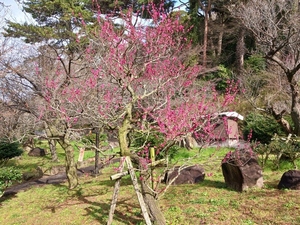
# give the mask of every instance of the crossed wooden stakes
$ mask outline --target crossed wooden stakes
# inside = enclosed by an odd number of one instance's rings
[[[122,177],[127,175],[130,174],[134,189],[138,198],[138,199],[146,225],[150,225],[152,224],[150,219],[144,199],[138,183],[138,181],[133,167],[132,162],[129,156],[125,156],[120,158],[120,172],[111,176],[110,179],[112,180],[116,180],[110,209],[107,225],[111,225],[113,220],[113,217],[117,202],[118,195],[120,187],[120,181]],[[154,154],[151,154],[152,161],[153,162],[149,165],[154,167],[156,165],[161,164],[164,160],[155,161]],[[128,170],[127,171],[123,171],[125,164],[124,162],[126,162]]]

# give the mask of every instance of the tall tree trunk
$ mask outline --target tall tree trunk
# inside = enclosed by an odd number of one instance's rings
[[[298,100],[295,100],[293,104],[291,114],[292,120],[294,124],[294,134],[297,134],[295,135],[300,136],[300,102],[299,104],[300,99],[298,97]]]
[[[208,39],[208,34],[209,26],[208,24],[210,15],[211,5],[211,0],[208,0],[207,3],[208,4],[203,4],[203,2],[201,1],[199,1],[199,5],[201,9],[204,13],[204,23],[203,40],[203,55],[202,62],[204,69],[207,65],[207,57]],[[200,29],[201,31],[201,26]]]
[[[50,133],[52,137],[54,137],[58,138],[58,142],[65,152],[65,157],[66,173],[69,186],[69,189],[73,189],[77,187],[78,185],[77,166],[75,160],[74,151],[73,147],[70,142],[70,132],[66,124],[65,126],[64,133],[61,132],[57,130],[55,122],[54,121],[54,125],[49,125],[48,123],[47,129],[48,127]]]
[[[203,67],[206,67],[207,65],[207,53],[208,37],[208,28],[209,12],[208,14],[209,8],[206,6],[204,9],[205,14],[204,23],[204,29],[203,46],[203,56],[202,61]]]
[[[52,160],[53,162],[57,162],[59,161],[58,158],[56,148],[56,140],[50,138],[49,140],[48,138],[48,142],[51,154]]]
[[[288,79],[290,83],[291,91],[292,89],[292,99],[291,114],[292,120],[294,124],[294,134],[297,134],[295,135],[300,136],[300,98],[299,93],[300,91],[297,80],[295,78],[294,74],[287,74]]]
[[[99,174],[99,156],[100,140],[100,132],[101,132],[103,133],[103,129],[101,127],[101,131],[100,130],[99,128],[94,128],[93,132],[94,132],[96,136],[95,147],[96,147],[95,152],[95,167],[94,174]]]
[[[65,152],[65,157],[66,173],[69,186],[69,189],[73,189],[77,187],[78,185],[78,184],[77,165],[75,161],[74,150],[73,146],[70,144],[69,140],[65,137],[64,139],[60,139],[59,142],[59,143],[64,150]]]
[[[217,56],[221,56],[222,50],[223,40],[224,32],[224,28],[225,24],[223,22],[221,25],[220,32],[218,38],[217,54]]]
[[[124,119],[122,124],[119,128],[118,130],[119,144],[120,148],[121,156],[130,156],[130,152],[128,139],[128,135],[130,131],[131,127],[132,110],[132,106],[130,103],[127,107],[127,112]]]
[[[54,162],[58,162],[58,158],[56,148],[56,140],[52,139],[53,137],[53,133],[52,135],[51,129],[47,123],[47,122],[44,123],[45,127],[45,130],[48,141],[49,146],[51,154],[52,160]]]
[[[236,66],[238,75],[241,75],[243,71],[244,65],[245,46],[244,38],[245,34],[245,29],[242,27],[240,27],[238,33],[237,39],[236,54]]]

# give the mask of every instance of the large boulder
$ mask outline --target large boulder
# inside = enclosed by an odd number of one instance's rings
[[[289,170],[283,174],[279,183],[278,186],[279,189],[285,189],[300,190],[300,170]]]
[[[224,159],[222,161],[222,171],[225,181],[226,185],[230,188],[237,191],[243,191],[249,188],[253,187],[257,187],[261,188],[263,185],[263,180],[262,169],[259,164],[256,154],[250,149],[240,149],[233,152],[228,152]]]
[[[34,147],[36,148],[31,149],[29,153],[27,154],[30,156],[34,156],[38,157],[45,156],[46,154],[46,150],[38,147]]]
[[[183,167],[177,166],[167,171],[163,180],[166,184],[170,184],[170,182],[172,182],[171,184],[175,185],[182,184],[194,184],[203,181],[205,176],[204,169],[202,168],[198,165],[191,165],[193,166]],[[174,179],[174,183],[173,181]]]

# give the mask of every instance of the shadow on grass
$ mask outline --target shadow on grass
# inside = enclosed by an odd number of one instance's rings
[[[220,189],[227,189],[227,184],[226,186],[225,182],[218,181],[214,180],[205,179],[203,182],[199,183],[199,186],[212,187]],[[230,190],[229,188],[228,190]]]
[[[144,220],[141,214],[141,210],[139,205],[131,203],[133,198],[127,197],[125,200],[123,195],[122,200],[117,200],[116,207],[113,217],[113,221],[117,221],[124,224],[133,225],[142,223]],[[77,196],[78,200],[90,205],[90,206],[86,208],[87,214],[98,220],[100,224],[106,224],[109,216],[110,209],[111,199],[106,203],[89,201],[88,196],[83,196],[77,191]],[[132,185],[132,181],[129,175],[121,179],[121,188],[125,186]],[[109,187],[113,187],[116,181],[112,180],[103,180],[99,182],[101,185],[105,185]],[[119,193],[119,198],[121,197]]]
[[[80,188],[76,190],[70,190],[65,186],[61,184],[56,184],[57,188],[63,192],[69,192],[69,194],[83,204],[85,204],[88,206],[85,209],[86,215],[93,218],[99,222],[99,224],[106,224],[109,216],[111,202],[110,195],[108,200],[107,197],[105,197],[98,201],[96,200],[90,200],[94,197],[99,196],[99,193],[84,194],[84,189]],[[132,196],[124,197],[119,195],[118,197],[123,199],[117,200],[116,208],[114,212],[113,219],[114,222],[118,221],[124,224],[133,225],[142,223],[144,220],[141,214],[141,210],[139,205],[135,203],[132,203]],[[54,209],[50,208],[52,212],[55,212],[55,207]],[[107,192],[102,193],[106,194]],[[73,204],[79,204],[78,203]]]
[[[258,188],[254,187],[242,192],[243,193],[253,194],[254,193],[257,197],[273,197],[279,195],[277,194],[282,194],[286,192],[286,190],[279,190],[277,186],[278,184],[278,182],[274,181],[270,182],[264,182],[264,184],[263,188]],[[210,187],[218,189],[222,189],[226,190],[230,192],[238,192],[228,187],[227,186],[225,182],[218,181],[206,179],[203,182],[199,183],[199,186],[206,187]],[[255,192],[252,193],[252,190],[253,191]]]
[[[135,209],[139,210],[139,205],[128,203],[132,200],[129,198],[125,199],[121,200],[123,201],[117,201],[116,209],[115,209],[113,217],[113,221],[116,221],[121,222],[124,224],[138,224],[144,221],[143,218],[140,213],[137,214],[138,211],[133,211],[133,209]],[[86,204],[87,204],[91,205],[85,209],[88,215],[91,216],[97,220],[101,224],[106,224],[107,222],[110,210],[110,203],[96,202],[91,201],[87,199],[87,198],[83,196],[79,196],[78,199]],[[118,208],[122,208],[122,210],[118,210]]]
[[[4,192],[4,195],[0,197],[0,208],[2,204],[2,202],[3,202],[7,200],[10,200],[17,197],[16,194],[18,193],[14,193],[6,194]]]
[[[236,192],[236,190],[234,190],[228,187],[227,186],[225,182],[218,181],[206,179],[204,181],[199,184],[199,186],[208,187],[210,187],[220,189],[227,189],[225,190]],[[273,192],[277,193],[279,191],[277,187],[278,183],[276,182],[264,182],[264,184],[263,188],[260,188],[256,189],[255,187],[248,189],[251,190],[261,190],[263,195],[267,195],[265,191],[267,190],[269,193]]]

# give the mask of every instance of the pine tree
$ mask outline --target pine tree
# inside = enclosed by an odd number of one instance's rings
[[[74,51],[74,47],[79,45],[76,44],[77,36],[80,35],[80,28],[85,24],[91,25],[95,20],[93,6],[91,5],[89,0],[71,1],[73,0],[53,0],[49,1],[41,0],[30,0],[23,2],[23,10],[27,13],[31,15],[35,22],[33,23],[23,23],[23,24],[11,21],[7,21],[8,26],[5,30],[4,36],[9,37],[20,38],[27,43],[43,43],[56,48],[66,48],[69,50]]]

